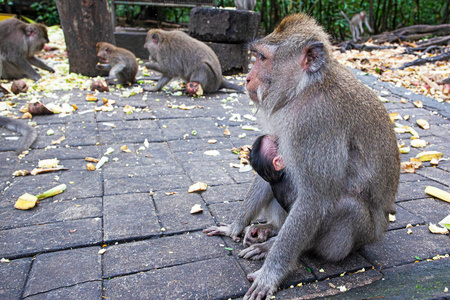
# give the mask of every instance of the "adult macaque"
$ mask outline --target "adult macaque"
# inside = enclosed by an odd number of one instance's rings
[[[34,142],[37,136],[36,130],[32,127],[18,120],[8,117],[4,116],[0,116],[0,125],[12,131],[18,132],[23,135],[22,141],[16,151],[19,154],[28,149]]]
[[[48,66],[42,61],[34,56],[43,49],[44,45],[49,42],[46,26],[39,24],[28,24],[16,19],[8,19],[0,22],[0,31],[1,35],[0,42],[0,78],[5,79],[18,79],[26,77],[34,80],[38,80],[42,77],[35,70],[32,65],[53,73],[54,69]]]
[[[332,49],[328,36],[315,20],[303,14],[295,14],[285,18],[273,33],[251,45],[256,54],[256,62],[247,77],[247,89],[257,108],[258,119],[263,133],[277,137],[278,153],[283,163],[287,187],[284,197],[289,209],[278,235],[244,250],[247,258],[258,257],[267,252],[262,269],[248,275],[253,284],[243,299],[268,299],[276,290],[283,280],[296,266],[299,256],[310,250],[328,261],[340,261],[354,251],[381,238],[388,227],[388,214],[395,214],[395,199],[399,178],[399,153],[396,138],[387,112],[375,94],[356,79],[352,73],[332,58]],[[263,208],[274,208],[265,211],[269,222],[283,220],[282,208],[274,199],[270,184],[257,175],[233,224],[208,228],[203,231],[210,235],[225,235],[237,240],[251,221],[255,219]]]
[[[212,93],[222,88],[234,89],[240,92],[244,92],[245,88],[229,82],[222,77],[222,71],[220,63],[216,55],[212,49],[203,43],[193,38],[181,31],[166,31],[157,29],[153,29],[148,32],[144,46],[149,52],[149,62],[145,64],[146,68],[162,73],[161,77],[154,88],[145,90],[156,91],[161,90],[172,78],[179,77],[187,83],[191,82],[195,82],[199,83],[205,93]]]
[[[256,0],[235,0],[235,5],[237,9],[242,10],[254,10],[254,8],[256,4]]]
[[[368,22],[367,16],[365,11],[361,11],[361,12],[354,15],[350,21],[346,14],[342,11],[341,12],[341,13],[349,23],[350,29],[353,39],[354,43],[355,42],[359,39],[360,35],[364,33],[364,30],[362,25],[363,23],[364,22],[370,32],[374,32],[373,31]]]
[[[138,66],[135,55],[127,49],[121,48],[105,42],[100,42],[96,44],[96,52],[100,62],[96,67],[98,70],[107,71],[110,73],[107,79],[108,84],[132,84],[136,82],[136,75],[138,70]]]

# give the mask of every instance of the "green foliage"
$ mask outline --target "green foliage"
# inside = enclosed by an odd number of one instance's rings
[[[59,17],[56,5],[56,0],[44,0],[46,1],[42,1],[36,2],[30,5],[30,6],[33,10],[37,12],[38,15],[35,21],[38,22],[44,23],[48,26],[50,26],[55,25],[60,23]]]

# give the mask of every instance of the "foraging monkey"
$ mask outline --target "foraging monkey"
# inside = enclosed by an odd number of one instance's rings
[[[361,12],[354,15],[350,21],[346,14],[342,11],[341,12],[341,13],[349,23],[350,29],[353,39],[354,43],[355,42],[359,39],[360,35],[364,33],[364,30],[362,24],[364,22],[370,32],[374,32],[373,31],[368,22],[367,16],[365,11],[361,11]]]
[[[220,63],[216,55],[212,49],[203,43],[193,38],[181,31],[166,31],[158,29],[153,29],[148,32],[144,46],[149,52],[149,62],[145,64],[146,68],[162,73],[161,77],[154,88],[145,90],[156,91],[161,90],[172,78],[179,77],[186,82],[196,82],[200,84],[204,92],[208,93],[212,93],[222,88],[234,89],[240,92],[244,92],[245,88],[229,82],[222,77],[222,71]]]
[[[26,77],[34,80],[38,80],[42,77],[35,70],[32,65],[50,72],[55,73],[54,69],[48,66],[41,60],[33,56],[44,48],[45,43],[49,42],[46,26],[39,24],[28,24],[19,20],[11,18],[0,22],[0,30],[1,34],[0,43],[0,78],[5,79],[20,79]]]
[[[295,269],[299,256],[308,251],[314,252],[328,261],[340,261],[352,252],[380,239],[388,227],[388,214],[395,214],[395,196],[398,186],[400,160],[396,137],[387,111],[374,93],[357,80],[353,74],[332,57],[332,49],[328,36],[315,20],[303,14],[294,14],[285,18],[271,34],[253,43],[252,47],[256,54],[256,62],[247,77],[246,87],[257,108],[258,119],[263,133],[277,137],[278,152],[283,161],[285,176],[288,185],[284,196],[290,208],[287,215],[280,213],[281,207],[275,200],[270,184],[257,175],[243,203],[243,207],[232,224],[211,227],[204,230],[207,235],[226,235],[237,241],[248,225],[265,209],[270,222],[283,223],[277,235],[259,244],[254,244],[242,251],[245,258],[266,257],[261,269],[247,276],[253,283],[243,299],[269,299],[275,292],[285,277]]]
[[[238,10],[254,10],[254,8],[256,4],[256,0],[235,0],[235,5]]]
[[[0,116],[0,125],[12,131],[16,131],[23,135],[23,139],[15,152],[19,154],[28,149],[34,142],[37,136],[36,130],[32,127],[26,124],[25,124],[18,120],[8,117],[4,116]]]
[[[138,70],[138,66],[135,55],[130,51],[126,49],[114,46],[114,45],[104,42],[98,42],[96,45],[96,53],[101,64],[97,64],[96,69],[104,71],[109,71],[109,75],[107,79],[108,84],[132,84],[136,82],[136,75]]]

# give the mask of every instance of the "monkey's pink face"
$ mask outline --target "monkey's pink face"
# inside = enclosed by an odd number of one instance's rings
[[[261,101],[262,94],[267,88],[270,82],[270,76],[272,71],[273,65],[274,53],[267,48],[260,45],[255,45],[253,50],[256,54],[256,61],[250,72],[247,77],[246,82],[246,88],[252,101],[257,103]]]

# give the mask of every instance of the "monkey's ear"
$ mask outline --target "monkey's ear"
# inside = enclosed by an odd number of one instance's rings
[[[324,65],[325,61],[324,46],[322,42],[313,42],[313,43],[307,46],[306,47],[303,52],[301,64],[307,72],[313,73],[316,72]]]
[[[158,34],[155,33],[151,35],[152,42],[155,44],[158,44],[159,43],[159,39],[160,39]]]
[[[26,35],[32,37],[37,33],[37,29],[35,27],[31,26],[27,26],[27,28],[25,30]]]
[[[284,169],[285,166],[283,161],[279,156],[275,156],[273,159],[272,163],[276,171],[280,171],[280,170]]]

